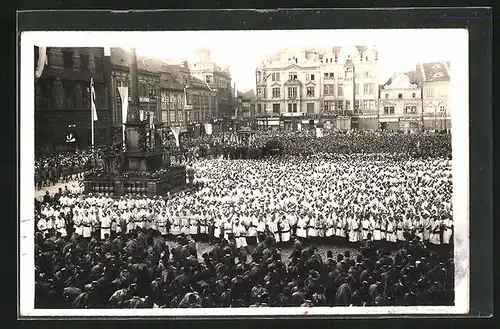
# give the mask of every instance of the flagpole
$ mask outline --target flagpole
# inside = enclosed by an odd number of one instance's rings
[[[93,150],[94,148],[94,126],[93,107],[92,87],[93,83],[93,78],[91,78],[90,97],[90,103],[91,121],[91,144]]]

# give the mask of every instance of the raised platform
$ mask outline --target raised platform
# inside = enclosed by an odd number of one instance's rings
[[[120,196],[128,194],[138,194],[150,196],[159,195],[165,196],[169,192],[173,192],[182,189],[186,186],[186,166],[180,166],[178,167],[172,167],[159,173],[155,173],[151,174],[146,172],[142,173],[126,174],[119,176],[103,175],[86,177],[84,181],[84,193],[107,193],[113,196]]]

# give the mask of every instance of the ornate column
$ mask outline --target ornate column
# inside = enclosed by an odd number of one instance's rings
[[[64,96],[62,82],[58,76],[54,81],[53,83],[52,92],[52,99],[54,107],[55,108],[61,108],[63,104]]]
[[[80,71],[81,67],[80,55],[78,51],[74,50],[72,58],[73,62],[73,69],[76,71]]]
[[[51,47],[49,48],[48,49],[48,62],[49,66],[53,67],[62,68],[64,67],[62,49],[58,47]]]
[[[83,108],[83,93],[82,88],[80,83],[77,83],[75,88],[76,92],[75,107],[79,109]]]
[[[89,49],[89,68],[88,68],[91,73],[95,73],[96,71],[95,62],[94,49]]]

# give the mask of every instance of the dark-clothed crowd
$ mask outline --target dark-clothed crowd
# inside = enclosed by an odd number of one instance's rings
[[[60,182],[68,182],[74,179],[82,178],[84,173],[95,167],[97,162],[97,151],[90,148],[82,149],[60,152],[52,153],[48,155],[37,157],[35,160],[35,183],[38,190],[42,190],[42,187],[54,185]]]

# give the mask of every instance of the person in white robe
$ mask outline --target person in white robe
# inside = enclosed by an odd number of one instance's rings
[[[111,235],[111,219],[107,212],[104,212],[101,218],[100,219],[100,236],[101,240],[105,240],[107,235],[108,239]]]
[[[400,218],[399,217],[396,221],[396,235],[397,241],[404,241],[406,240],[404,236],[404,227],[403,220]]]
[[[83,232],[82,219],[80,214],[79,211],[75,211],[72,219],[75,233],[81,236],[83,235]]]
[[[238,249],[247,247],[247,243],[246,238],[247,231],[245,227],[242,222],[238,221],[237,220],[235,227],[235,232],[236,246]]]
[[[189,219],[189,234],[193,237],[197,236],[198,234],[198,216],[193,214],[192,214]]]
[[[280,221],[281,229],[281,241],[284,243],[286,243],[290,241],[291,237],[291,229],[289,221],[287,217],[288,216],[283,216],[281,222]]]
[[[368,240],[369,235],[373,235],[371,226],[369,218],[365,216],[362,220],[361,222],[361,226],[362,240],[364,241]]]
[[[306,237],[307,239],[308,227],[308,218],[304,216],[301,217],[300,216],[297,222],[297,237],[305,239]]]
[[[83,230],[82,234],[83,238],[89,239],[91,237],[92,233],[92,221],[89,213],[86,211],[84,215],[82,217]]]
[[[395,220],[391,218],[387,221],[386,232],[386,241],[390,243],[395,243],[396,241],[396,234],[395,229],[396,231],[396,226],[394,221]]]
[[[437,246],[441,245],[441,233],[442,223],[440,219],[436,217],[432,223],[431,225],[431,229],[429,241],[430,244]]]
[[[447,217],[443,222],[443,237],[442,241],[444,245],[449,245],[453,243],[452,240],[454,226],[453,228],[453,220],[449,217]]]
[[[60,233],[63,238],[67,236],[66,225],[66,223],[63,217],[61,216],[60,216],[56,218],[55,222],[56,230]]]
[[[37,228],[42,234],[44,238],[48,232],[47,223],[46,219],[43,216],[38,220],[37,224]]]
[[[262,218],[263,217],[259,217],[257,224],[256,230],[257,232],[258,242],[260,242],[264,241],[264,234],[266,226],[266,224]]]
[[[167,212],[163,211],[158,215],[157,220],[157,222],[158,230],[162,236],[166,236],[167,234],[167,220],[166,213]]]

